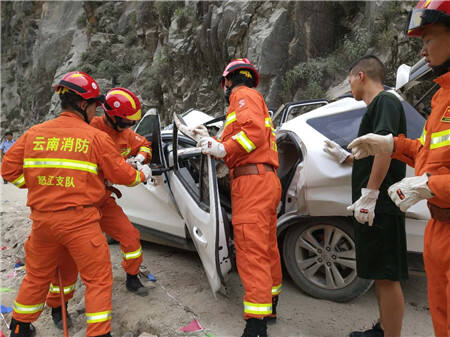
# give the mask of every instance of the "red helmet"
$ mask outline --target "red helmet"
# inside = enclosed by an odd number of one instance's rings
[[[116,116],[121,118],[126,119],[133,121],[137,121],[141,119],[141,104],[138,98],[134,93],[127,89],[118,87],[110,90],[106,95],[104,104],[102,104],[105,111],[110,117]]]
[[[248,77],[253,79],[253,87],[257,87],[259,83],[259,74],[254,65],[246,58],[239,58],[231,61],[225,68],[223,72],[222,76],[220,80],[220,84],[223,89],[224,86],[225,78],[231,73],[238,70],[244,70],[243,74]],[[245,74],[245,70],[248,70]]]
[[[445,24],[450,27],[450,1],[440,0],[420,0],[415,9],[410,12],[409,17],[407,23],[406,32],[409,36],[420,37],[422,33],[424,26],[432,24],[441,23]]]
[[[58,84],[54,86],[55,91],[59,94],[63,94],[69,90],[75,93],[81,97],[86,100],[101,100],[102,96],[101,97],[100,89],[96,81],[92,77],[87,74],[83,72],[78,71],[74,71],[65,75]]]

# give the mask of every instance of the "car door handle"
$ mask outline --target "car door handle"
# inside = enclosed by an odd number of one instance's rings
[[[206,239],[204,238],[203,234],[199,228],[195,226],[193,228],[193,234],[196,240],[204,247],[206,247],[208,243]]]

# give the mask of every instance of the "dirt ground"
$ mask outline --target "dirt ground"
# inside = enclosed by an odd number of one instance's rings
[[[194,253],[143,242],[144,264],[155,277],[157,282],[142,281],[150,289],[148,297],[139,297],[126,291],[124,286],[125,274],[121,267],[120,249],[118,244],[110,245],[114,279],[112,333],[114,337],[139,337],[143,332],[160,337],[189,336],[227,337],[241,336],[244,325],[242,317],[242,301],[243,289],[236,271],[232,272],[228,281],[228,297],[218,294],[215,299],[209,287],[198,256]],[[373,289],[363,296],[349,303],[341,304],[312,298],[300,291],[286,275],[280,300],[277,324],[269,326],[269,336],[274,337],[334,337],[347,336],[349,332],[355,329],[368,328],[378,317],[375,295]],[[14,266],[17,260],[23,260],[23,245],[31,228],[31,222],[28,218],[29,210],[25,205],[27,192],[10,184],[1,186],[1,228],[0,253],[1,305],[11,307],[25,273],[24,269],[15,271]],[[426,287],[426,279],[424,273],[413,273],[408,281],[403,284],[406,302],[402,336],[433,336],[433,331],[427,302]],[[81,337],[85,335],[84,288],[79,280],[74,298],[69,304],[69,311],[74,325],[69,331],[70,336]],[[37,337],[50,337],[63,336],[62,331],[54,328],[49,311],[47,307],[35,324],[37,329]],[[191,333],[180,332],[180,328],[190,323],[195,317],[205,330]],[[8,336],[6,325],[11,320],[11,313],[4,314],[6,322],[1,318],[0,329]],[[6,292],[4,288],[13,289]]]

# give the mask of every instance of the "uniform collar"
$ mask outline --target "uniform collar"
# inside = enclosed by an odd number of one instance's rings
[[[80,120],[84,122],[84,118],[83,118],[77,114],[72,112],[66,111],[64,111],[60,113],[60,116],[75,118]]]
[[[450,71],[446,73],[435,79],[434,82],[438,83],[442,88],[450,88]]]

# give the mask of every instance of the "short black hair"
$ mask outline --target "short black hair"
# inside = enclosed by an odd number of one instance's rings
[[[247,69],[240,69],[242,70],[238,70],[234,71],[227,76],[225,77],[231,81],[233,86],[240,84],[244,84],[246,86],[251,88],[255,86],[255,79],[254,81],[255,74],[251,71]],[[251,77],[248,76],[250,75]]]
[[[11,131],[7,131],[5,134],[5,136],[10,135],[12,136],[13,135]]]
[[[348,73],[355,74],[359,72],[363,72],[371,79],[378,82],[383,83],[385,76],[385,70],[383,64],[377,56],[373,55],[367,55],[360,58],[352,64]]]
[[[61,104],[61,108],[64,109],[73,109],[73,105],[71,103],[77,104],[83,101],[83,98],[80,96],[71,91],[69,91],[65,93],[60,95]]]

